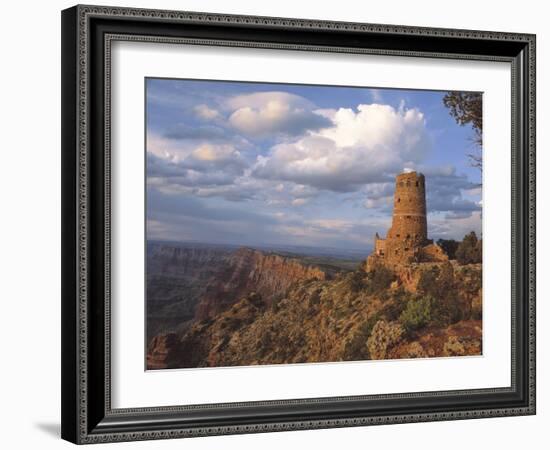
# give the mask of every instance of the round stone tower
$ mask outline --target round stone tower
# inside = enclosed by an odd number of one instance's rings
[[[399,174],[396,178],[396,186],[394,196],[394,204],[392,222],[391,228],[388,231],[387,238],[397,240],[407,241],[413,245],[425,245],[427,240],[427,225],[426,210],[425,187],[425,178],[423,174],[412,172]]]
[[[424,175],[416,172],[407,172],[396,176],[396,183],[392,223],[385,239],[381,239],[377,232],[374,241],[374,252],[367,258],[365,270],[369,271],[381,264],[393,268],[411,263],[428,262],[440,262],[449,260],[441,248],[428,239],[427,234],[426,200],[425,195],[426,189]]]
[[[431,242],[427,239],[427,225],[425,191],[425,178],[423,174],[412,172],[399,174],[396,178],[396,187],[394,195],[394,207],[391,227],[388,231],[384,245],[384,259],[388,265],[406,264],[420,260],[422,248]]]

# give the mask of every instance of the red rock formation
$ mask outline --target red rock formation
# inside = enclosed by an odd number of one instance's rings
[[[326,278],[325,272],[316,267],[304,265],[297,260],[273,254],[265,254],[259,251],[246,248],[241,248],[232,255],[226,268],[216,277],[216,281],[210,285],[197,306],[195,319],[200,321],[213,317],[223,311],[248,294],[254,292],[262,296],[267,306],[284,295],[293,284],[299,281],[311,279],[322,280]]]
[[[424,247],[420,250],[420,261],[425,262],[444,262],[449,260],[448,257],[440,246],[432,243]]]
[[[170,333],[166,334],[161,334],[154,337],[149,346],[147,354],[147,369],[163,369],[170,366],[170,362],[173,356],[173,353],[177,346],[179,338],[176,333]]]
[[[401,343],[390,350],[387,357],[391,359],[396,358],[417,358],[455,356],[482,355],[482,325],[480,320],[467,320],[456,323],[444,329],[432,328],[422,330],[414,340]]]

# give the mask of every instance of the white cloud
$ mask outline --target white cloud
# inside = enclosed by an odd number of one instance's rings
[[[233,166],[243,167],[245,165],[244,160],[240,152],[233,143],[209,142],[201,143],[191,140],[185,140],[179,141],[157,135],[153,133],[148,133],[147,138],[147,153],[163,160],[167,163],[179,164],[186,167],[207,169],[216,166],[224,166],[229,164]]]
[[[353,191],[368,183],[385,181],[406,167],[413,166],[424,159],[431,146],[423,114],[417,109],[396,109],[388,105],[358,105],[357,111],[347,108],[317,111],[334,122],[332,126],[293,141],[275,145],[267,156],[259,156],[253,172],[257,177],[297,183],[340,192]]]
[[[381,152],[387,151],[393,154],[398,154],[401,160],[414,162],[423,158],[427,152],[427,139],[424,115],[417,109],[406,109],[402,108],[396,109],[389,105],[373,104],[359,104],[356,111],[348,108],[341,108],[335,111],[325,111],[324,114],[331,117],[336,126],[320,131],[319,135],[332,139],[339,148],[353,147],[374,150]]]
[[[263,109],[267,103],[274,102],[291,105],[297,108],[307,109],[311,109],[315,106],[313,103],[303,97],[283,91],[268,91],[264,92],[258,92],[238,95],[228,98],[225,102],[226,109],[237,110],[241,108],[248,107],[255,109]]]
[[[232,144],[218,144],[208,143],[197,145],[180,142],[176,143],[172,140],[159,137],[152,134],[147,137],[147,181],[149,185],[155,185],[164,192],[188,192],[193,189],[201,189],[225,186],[233,186],[238,178],[243,176],[248,166],[246,160]],[[235,192],[227,194],[234,198]]]
[[[197,144],[190,141],[179,141],[160,136],[154,133],[147,133],[147,137],[146,148],[147,152],[159,158],[165,159],[172,162],[176,162],[187,157]]]
[[[296,198],[291,201],[291,204],[294,206],[301,206],[307,203],[308,201],[308,199],[302,198]]]
[[[240,132],[255,137],[260,137],[272,134],[299,135],[308,130],[316,130],[331,125],[330,119],[314,111],[314,104],[301,97],[287,93],[274,91],[249,94],[236,96],[227,101],[227,106],[233,110],[229,118],[229,123]]]
[[[198,117],[204,120],[212,120],[217,119],[221,117],[220,113],[216,109],[210,108],[208,105],[202,104],[195,106],[194,111]]]
[[[240,158],[240,154],[232,145],[221,145],[217,146],[210,144],[203,144],[191,152],[189,158],[201,162],[225,162]]]

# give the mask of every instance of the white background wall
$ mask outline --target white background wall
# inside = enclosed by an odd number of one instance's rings
[[[0,442],[3,448],[67,448],[71,445],[59,439],[60,366],[60,10],[73,5],[71,1],[54,0],[46,2],[10,2],[2,6],[1,40],[0,127],[3,138],[0,142],[2,169],[0,177],[0,260],[2,267],[0,281],[0,416]],[[538,416],[435,423],[219,437],[184,440],[115,444],[120,448],[173,448],[206,449],[222,447],[232,449],[313,447],[318,448],[394,448],[421,449],[543,448],[550,417],[550,392],[545,382],[548,378],[550,327],[543,326],[550,312],[546,301],[549,293],[545,278],[550,266],[543,252],[550,250],[549,239],[544,233],[550,226],[548,210],[544,200],[550,181],[542,171],[550,165],[548,127],[550,98],[548,89],[550,36],[544,2],[534,0],[487,2],[463,0],[457,2],[392,0],[372,2],[341,0],[331,2],[284,0],[265,2],[246,0],[158,0],[112,0],[105,3],[112,5],[369,22],[536,33],[538,38],[538,190],[538,277]]]

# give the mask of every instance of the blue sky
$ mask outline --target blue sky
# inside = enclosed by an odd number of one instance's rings
[[[429,234],[431,238],[461,238],[469,231],[481,232],[481,173],[470,165],[466,155],[475,151],[472,128],[458,126],[442,103],[444,92],[372,88],[162,79],[146,79],[147,135],[147,238],[154,239],[265,246],[296,245],[370,251],[375,231],[384,236],[391,221],[391,209],[395,175],[405,170],[418,170],[426,175]]]

